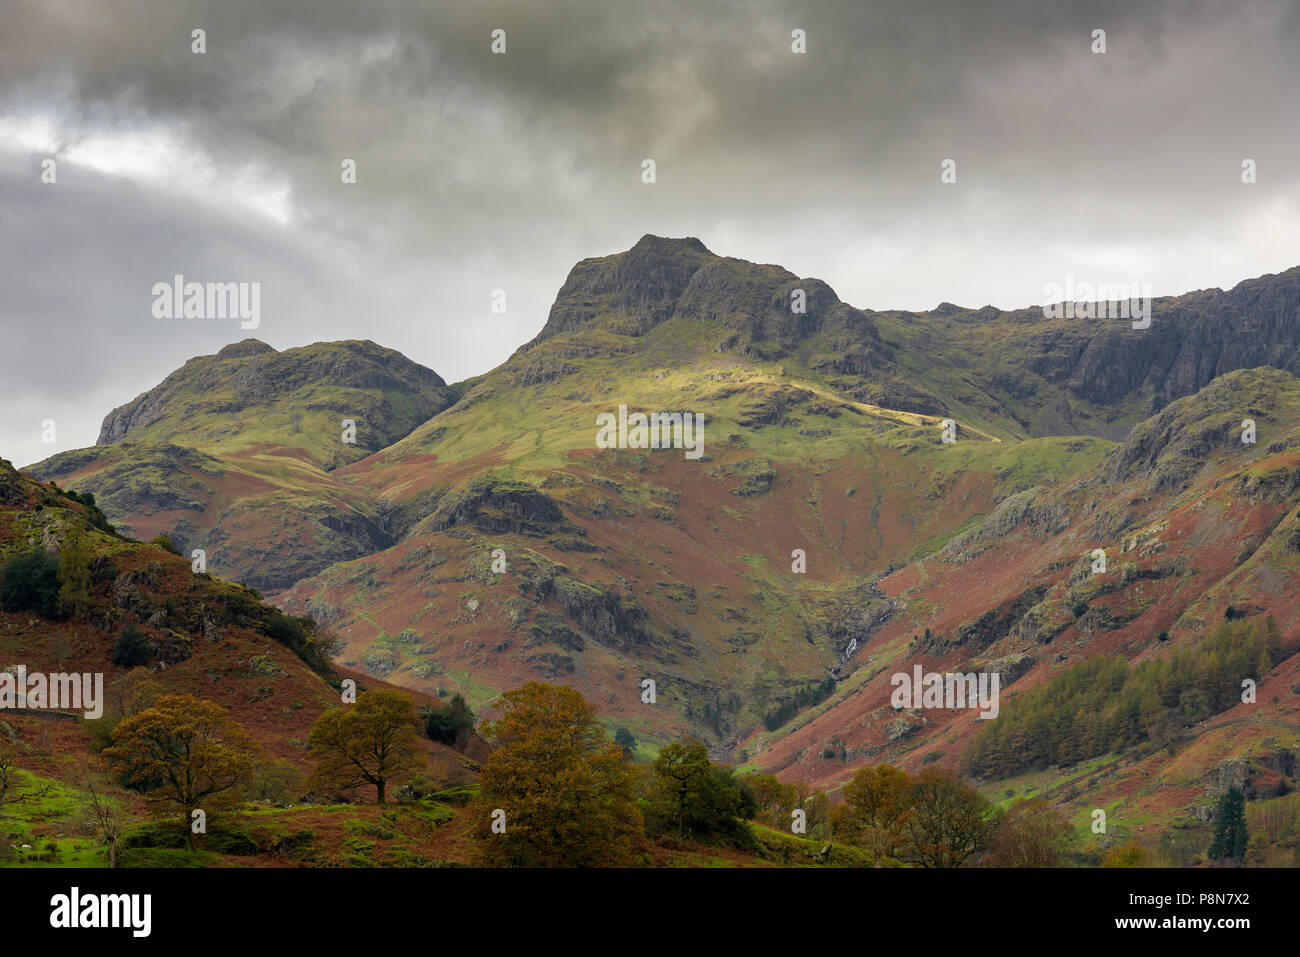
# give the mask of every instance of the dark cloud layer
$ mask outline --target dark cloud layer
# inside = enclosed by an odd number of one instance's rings
[[[860,307],[928,308],[942,300],[1014,307],[1041,300],[1043,285],[1066,277],[1150,281],[1157,295],[1226,284],[1300,263],[1299,4],[1248,2],[825,2],[408,2],[0,0],[0,208],[4,417],[0,454],[23,464],[94,440],[102,413],[149,387],[188,358],[251,334],[282,348],[322,339],[369,338],[401,350],[451,380],[486,371],[535,333],[569,267],[578,259],[625,249],[644,233],[699,236],[715,252],[771,262],[823,279]],[[179,272],[200,279],[262,282],[262,327],[247,333],[234,322],[153,320],[149,289]],[[57,444],[39,443],[41,419],[59,422]],[[57,159],[58,184],[40,183],[40,161]],[[940,162],[957,160],[957,184],[939,183]],[[1242,159],[1258,162],[1258,184],[1240,183]],[[492,29],[507,30],[507,54],[490,54]],[[207,30],[207,53],[190,53],[190,31]],[[656,159],[658,183],[641,184],[640,162]],[[340,162],[357,161],[357,185],[340,183]],[[807,31],[807,54],[790,53],[792,29]],[[490,313],[495,288],[507,290],[507,315]],[[1093,29],[1106,30],[1107,53],[1090,52]]]

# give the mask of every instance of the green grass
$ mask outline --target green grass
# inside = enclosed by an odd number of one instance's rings
[[[1,865],[14,867],[107,867],[106,853],[90,838],[79,832],[82,821],[89,819],[84,812],[82,793],[64,782],[23,771],[17,773],[18,783],[9,796],[17,792],[18,800],[0,807],[0,839],[7,845],[18,845],[9,858],[0,858]],[[31,850],[22,850],[21,844],[32,844]]]

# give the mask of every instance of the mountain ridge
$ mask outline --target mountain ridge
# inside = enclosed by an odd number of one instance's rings
[[[928,314],[854,309],[825,284],[781,269],[713,255],[701,241],[645,237],[627,252],[584,260],[568,274],[542,331],[493,371],[450,389],[452,401],[387,444],[330,470],[302,462],[277,476],[265,463],[293,458],[249,443],[184,464],[197,490],[187,544],[215,544],[213,560],[272,588],[283,607],[320,618],[349,640],[344,664],[415,690],[464,693],[476,708],[529,677],[567,681],[600,698],[607,717],[653,739],[690,731],[706,735],[715,753],[803,779],[834,782],[866,754],[912,763],[937,750],[924,730],[886,741],[894,714],[843,708],[848,689],[876,689],[881,670],[922,654],[958,666],[974,651],[1032,687],[1057,665],[1034,651],[1039,635],[1141,656],[1161,629],[1188,643],[1251,586],[1271,595],[1296,577],[1284,504],[1294,500],[1287,445],[1262,468],[1223,461],[1209,486],[1203,458],[1223,452],[1233,417],[1257,408],[1263,451],[1280,441],[1275,411],[1294,405],[1294,343],[1300,331],[1300,268],[1222,293],[1193,293],[1153,301],[1151,330],[1133,331],[1127,321],[1046,319],[1041,310],[937,309]],[[1100,604],[1072,624],[1072,565],[1060,550],[1086,530],[1107,547],[1158,520],[1168,497],[1218,495],[1214,522],[1188,505],[1176,509],[1185,539],[1211,542],[1212,564],[1140,564],[1123,589],[1101,581]],[[705,456],[693,464],[672,453],[596,448],[596,414],[618,407],[700,411],[707,419]],[[151,456],[176,455],[130,439],[40,464],[39,475],[93,491],[101,500]],[[843,690],[775,732],[761,730],[764,714],[830,675]],[[1161,594],[1176,614],[1125,604],[1129,585]],[[1254,543],[1235,572],[1222,535],[1231,526]],[[662,706],[646,710],[636,689],[646,675],[660,682]],[[1264,356],[1286,371],[1229,368]],[[228,360],[258,359],[263,350],[237,343]],[[337,439],[333,421],[313,433],[321,448]],[[292,542],[284,557],[268,558],[265,541]],[[75,456],[117,457],[112,472]],[[273,486],[249,496],[245,472]],[[1219,403],[1218,420],[1183,416]],[[794,290],[804,289],[806,313],[790,311]],[[954,443],[941,438],[943,419],[955,420]],[[1277,611],[1288,640],[1300,624]],[[807,569],[792,572],[792,551],[803,551]],[[496,551],[507,555],[508,572],[492,571]],[[1177,539],[1162,542],[1169,557],[1186,551]],[[1008,577],[997,565],[1041,569]],[[148,507],[144,493],[117,508]],[[1086,522],[1070,517],[1087,495]],[[840,732],[863,727],[862,744]]]

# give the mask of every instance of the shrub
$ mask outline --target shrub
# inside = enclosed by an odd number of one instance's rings
[[[181,553],[175,546],[171,537],[165,533],[161,533],[150,540],[149,544],[160,547],[166,551],[175,555],[180,555]]]
[[[273,759],[260,762],[254,767],[249,796],[255,799],[265,800],[277,805],[283,805],[295,802],[299,799],[303,789],[302,777],[293,765],[282,759]]]
[[[636,747],[636,740],[633,734],[625,727],[620,726],[614,734],[614,740],[623,750],[625,755],[631,756]]]
[[[474,727],[474,715],[461,694],[456,693],[447,708],[424,708],[421,713],[424,723],[425,734],[430,739],[454,747],[463,747]]]
[[[93,493],[88,492],[80,493],[70,490],[66,491],[59,489],[55,483],[51,482],[54,491],[64,498],[82,505],[87,511],[87,518],[92,526],[109,534],[118,535],[115,527],[108,522],[107,518],[97,505]]]
[[[149,661],[151,650],[150,643],[142,631],[135,624],[127,624],[120,633],[116,641],[111,657],[113,663],[122,667],[133,667],[145,664]]]
[[[41,549],[37,548],[11,558],[0,570],[0,604],[7,611],[31,610],[49,619],[57,616],[59,591],[58,560]]]
[[[1137,841],[1132,841],[1109,848],[1100,865],[1103,868],[1138,868],[1143,866],[1147,859],[1147,852]]]

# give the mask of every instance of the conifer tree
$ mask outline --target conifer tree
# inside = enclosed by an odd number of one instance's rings
[[[1215,860],[1243,858],[1247,849],[1248,837],[1244,806],[1244,795],[1238,788],[1232,787],[1220,797],[1217,808],[1215,833],[1209,851],[1209,856]]]
[[[59,582],[58,605],[60,613],[75,619],[84,618],[90,611],[90,573],[89,568],[90,552],[83,526],[79,520],[73,520],[69,524],[59,549]]]

